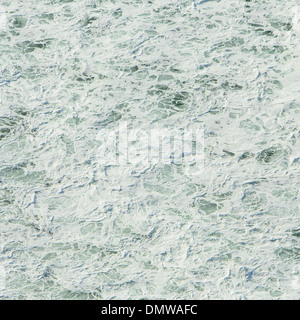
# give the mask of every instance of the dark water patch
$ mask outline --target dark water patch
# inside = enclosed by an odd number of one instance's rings
[[[265,195],[263,194],[258,193],[255,191],[250,190],[246,190],[243,195],[241,199],[242,202],[244,207],[249,209],[250,210],[257,210],[259,209],[267,203],[267,199]]]
[[[23,28],[27,25],[27,21],[28,21],[26,17],[22,16],[13,16],[11,20],[12,27],[15,28],[19,28],[17,29]]]
[[[107,118],[103,120],[97,121],[95,124],[95,126],[99,127],[108,125],[108,124],[119,121],[122,117],[122,114],[121,114],[117,112],[113,111],[114,112],[111,112]]]
[[[187,107],[187,105],[189,98],[190,94],[187,92],[185,91],[175,92],[174,94],[163,99],[158,103],[158,107],[161,108],[166,109],[170,109],[176,111],[176,112],[181,111]]]
[[[160,96],[164,95],[165,91],[169,90],[169,87],[166,85],[161,84],[157,84],[157,85],[150,87],[149,91],[148,89],[148,94],[152,96]]]
[[[295,237],[300,238],[300,229],[296,229],[292,231],[292,235]]]
[[[54,20],[54,14],[52,13],[43,13],[42,15],[41,13],[41,18],[47,20]]]
[[[221,84],[221,87],[226,90],[238,91],[243,90],[243,86],[240,85],[235,83],[231,83],[228,81],[226,81]]]
[[[273,21],[269,23],[272,25],[271,26],[275,29],[279,30],[280,31],[290,31],[292,28],[292,24],[289,22]]]
[[[265,149],[258,154],[256,158],[260,164],[268,164],[274,162],[279,159],[284,155],[284,151],[281,149],[277,147],[272,147]]]
[[[83,73],[83,74],[77,77],[76,80],[76,81],[81,82],[90,82],[96,79],[94,78],[96,77],[86,74],[87,73]]]
[[[82,22],[82,26],[85,27],[90,25],[94,22],[98,20],[97,19],[96,17],[86,17]]]
[[[23,53],[30,53],[37,49],[44,49],[50,45],[52,41],[52,39],[44,39],[46,40],[32,41],[26,40],[20,43],[17,43],[16,46],[20,49],[21,49]]]
[[[254,154],[250,152],[244,152],[238,159],[238,161],[246,160],[250,159],[254,157]]]
[[[119,8],[115,10],[112,15],[113,15],[114,18],[119,19],[121,16],[122,18],[123,13],[121,8]]]
[[[300,261],[300,248],[298,247],[293,247],[289,248],[280,248],[276,250],[276,254],[283,260],[287,259],[291,260],[290,259],[297,261]]]
[[[0,117],[0,140],[1,140],[7,137],[20,123],[22,119],[23,118],[19,117],[15,116],[16,117]]]
[[[287,48],[283,46],[279,45],[275,45],[273,46],[269,46],[271,47],[265,46],[264,45],[261,49],[262,51],[266,53],[274,55],[272,54],[275,54],[282,53],[287,50]]]
[[[243,39],[238,37],[234,37],[229,40],[220,42],[212,46],[213,47],[209,50],[204,52],[205,57],[210,57],[210,56],[214,51],[218,51],[224,49],[229,49],[237,47],[242,45],[245,43]]]
[[[206,214],[210,214],[216,212],[218,208],[217,204],[203,199],[204,200],[199,200],[198,203],[199,210],[206,213]]]

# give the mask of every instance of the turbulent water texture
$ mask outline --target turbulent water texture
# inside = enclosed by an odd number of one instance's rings
[[[300,299],[300,226],[299,222],[300,150],[299,112],[300,108],[300,8],[298,1],[266,0],[213,0],[209,1],[165,0],[16,0],[1,2],[0,17],[0,298],[5,299]],[[122,121],[135,129],[158,124],[179,128],[196,125],[204,129],[204,153],[205,167],[201,175],[188,174],[177,164],[151,165],[145,170],[119,166],[103,166],[99,160],[99,133],[112,128]]]

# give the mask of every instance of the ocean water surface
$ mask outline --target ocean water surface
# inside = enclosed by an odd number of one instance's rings
[[[297,0],[214,0],[208,1],[172,0],[0,0],[0,299],[300,299],[300,194],[300,6]],[[134,161],[129,165],[111,163],[111,150],[104,149],[102,140],[122,124],[141,133],[153,128],[184,130],[194,128],[203,130],[202,156],[204,163],[200,174],[173,161],[162,163],[145,160],[148,151],[141,157],[132,143],[129,152]],[[145,140],[141,145],[148,150]]]

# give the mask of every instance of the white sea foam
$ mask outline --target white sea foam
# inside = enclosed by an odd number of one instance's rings
[[[139,1],[81,0],[21,1],[4,2],[0,9],[0,248],[0,295],[5,298],[82,299],[101,298],[139,299],[144,298],[189,299],[291,299],[299,297],[299,132],[300,97],[299,92],[299,7],[297,1],[219,1],[165,0]],[[203,130],[202,171],[197,170],[191,149],[175,153],[183,146],[180,133],[187,132],[188,141],[195,141],[190,128]],[[123,150],[120,142],[124,136],[116,137],[116,145],[102,145],[122,122],[127,124],[131,143]],[[152,131],[161,138],[162,160],[157,162],[149,152],[151,137],[143,133]],[[110,156],[116,152],[116,160],[129,151],[130,165],[111,161]],[[170,127],[175,133],[171,145],[169,140]],[[185,156],[186,165],[173,161]]]

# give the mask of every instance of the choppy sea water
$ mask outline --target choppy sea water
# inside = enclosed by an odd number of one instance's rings
[[[300,108],[300,8],[298,1],[260,0],[193,1],[147,0],[37,0],[1,1],[0,12],[0,298],[5,299],[300,299],[300,226],[299,222],[300,150],[299,112]],[[138,166],[102,165],[99,135],[113,129],[122,122],[133,128],[148,128],[158,125],[176,128],[197,127],[204,129],[204,168],[200,175],[189,172],[173,162],[166,164],[150,164],[144,168]]]

